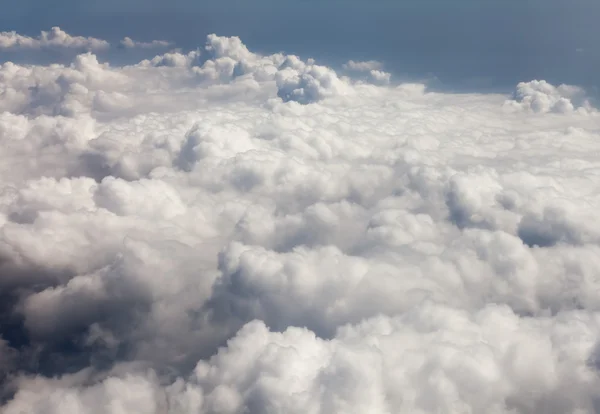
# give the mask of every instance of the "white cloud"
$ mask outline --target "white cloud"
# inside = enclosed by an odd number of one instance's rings
[[[390,82],[391,77],[390,73],[378,70],[371,70],[369,73],[372,79],[377,82],[382,84],[386,84]]]
[[[154,40],[150,42],[143,42],[134,40],[129,37],[125,37],[125,38],[121,40],[120,45],[125,48],[129,49],[136,48],[148,49],[157,48],[166,48],[172,46],[172,43],[168,42],[169,41]]]
[[[351,60],[343,65],[343,69],[353,72],[362,72],[367,73],[372,81],[379,84],[388,84],[391,78],[391,74],[382,70],[383,64],[380,62],[372,60],[368,61],[355,61]]]
[[[598,405],[597,348],[599,333],[600,230],[594,218],[600,204],[594,177],[598,174],[598,115],[579,88],[536,82],[518,84],[516,95],[438,93],[417,84],[390,85],[378,66],[356,64],[374,77],[373,82],[337,74],[333,69],[283,54],[258,55],[237,39],[210,35],[203,51],[173,51],[128,67],[102,63],[91,53],[80,54],[68,65],[21,65],[7,62],[0,67],[0,281],[0,320],[11,324],[0,340],[0,377],[8,374],[4,393],[17,392],[0,410],[1,414],[140,412],[146,413],[391,412],[593,413]]]
[[[190,376],[162,389],[154,373],[137,372],[120,377],[114,376],[88,387],[75,387],[49,380],[25,380],[17,397],[5,412],[11,414],[25,411],[35,413],[50,407],[67,412],[110,412],[135,407],[136,412],[203,413],[255,413],[270,412],[309,413],[330,412],[367,413],[491,412],[498,413],[521,412],[593,412],[599,398],[598,379],[589,368],[588,356],[599,337],[600,327],[597,320],[585,312],[574,312],[559,318],[520,318],[507,307],[490,305],[472,314],[432,303],[421,305],[400,317],[392,318],[381,316],[353,326],[343,326],[332,340],[323,340],[303,328],[289,328],[282,333],[270,332],[261,321],[251,322],[239,331],[220,352],[207,361],[200,361]],[[579,324],[569,323],[575,317]],[[112,407],[109,411],[99,407]]]
[[[0,32],[0,50],[10,51],[15,50],[63,49],[85,50],[97,52],[107,50],[111,46],[109,42],[92,37],[74,36],[67,33],[59,27],[55,26],[49,31],[41,31],[40,35],[36,37],[31,37],[18,34],[14,31],[8,32]],[[164,49],[172,46],[172,43],[162,40],[155,40],[148,42],[136,41],[129,37],[126,37],[120,41],[119,46],[126,49]]]
[[[351,60],[343,65],[344,69],[361,72],[369,72],[375,70],[380,70],[383,66],[381,62],[376,61],[372,60],[368,61],[355,61]]]
[[[339,77],[332,69],[309,62],[307,65],[296,57],[292,56],[287,58],[279,69],[276,76],[278,91],[278,96],[285,101],[296,101],[302,103],[311,103],[329,97],[343,95],[351,95],[353,91],[346,80]]]
[[[36,38],[21,35],[15,32],[0,32],[0,50],[15,49],[30,49],[53,48],[68,48],[92,50],[101,50],[109,47],[109,43],[103,40],[90,37],[72,36],[62,30],[58,27],[52,27],[51,31],[42,31],[40,35]]]
[[[512,106],[525,109],[538,113],[554,112],[557,113],[568,113],[576,110],[583,111],[592,109],[589,103],[585,98],[585,93],[581,88],[568,85],[561,85],[556,87],[545,81],[534,80],[530,82],[522,82],[518,84],[514,96],[514,100],[506,103]]]

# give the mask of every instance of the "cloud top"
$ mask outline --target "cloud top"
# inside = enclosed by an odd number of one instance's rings
[[[514,95],[438,93],[421,84],[394,84],[378,64],[357,62],[338,71],[312,60],[282,53],[267,55],[253,52],[239,38],[210,35],[202,48],[190,51],[172,50],[130,65],[100,61],[96,54],[85,50],[67,64],[29,65],[7,62],[0,65],[0,291],[0,377],[3,414],[206,413],[463,413],[532,414],[595,413],[599,406],[600,227],[595,219],[600,205],[595,177],[600,173],[598,115],[580,88],[535,81],[518,84]]]

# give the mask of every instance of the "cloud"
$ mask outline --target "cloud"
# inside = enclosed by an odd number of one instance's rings
[[[5,413],[31,412],[59,407],[68,412],[97,412],[94,407],[133,408],[144,413],[167,412],[237,413],[284,412],[296,413],[315,412],[452,412],[465,409],[498,412],[593,412],[598,402],[598,379],[589,372],[587,357],[599,335],[599,325],[593,317],[577,312],[570,314],[581,322],[574,326],[565,319],[531,318],[522,320],[507,307],[490,305],[473,314],[429,303],[420,306],[400,317],[392,318],[382,316],[351,326],[341,327],[334,339],[326,340],[317,337],[308,329],[290,328],[281,333],[272,332],[260,321],[251,322],[242,328],[219,353],[208,360],[199,362],[188,378],[178,380],[168,387],[161,387],[155,374],[142,372],[110,377],[87,387],[75,387],[66,380],[61,384],[51,380],[23,380],[19,393]]]
[[[109,43],[103,40],[90,37],[72,36],[62,30],[58,27],[54,27],[49,31],[42,31],[38,37],[34,38],[21,35],[15,32],[0,32],[0,50],[17,49],[33,49],[56,48],[69,48],[91,50],[101,50],[109,47]]]
[[[354,72],[364,72],[369,74],[371,80],[377,83],[382,84],[388,84],[391,78],[391,74],[382,70],[383,66],[381,62],[370,60],[372,61],[355,61],[351,60],[343,65],[343,68],[349,71]]]
[[[372,79],[377,82],[382,84],[386,84],[390,82],[391,77],[390,73],[378,70],[371,70],[369,73]]]
[[[172,43],[168,42],[169,41],[154,40],[150,42],[142,42],[133,40],[129,37],[125,37],[120,43],[121,46],[127,49],[138,48],[146,49],[157,48],[166,48],[172,46]]]
[[[284,54],[262,55],[249,50],[239,38],[210,35],[203,50],[169,52],[129,65],[100,61],[94,53],[81,53],[68,64],[28,65],[6,62],[0,68],[0,175],[0,321],[3,327],[0,343],[3,414],[55,412],[67,413],[142,412],[146,413],[397,412],[591,413],[597,411],[599,326],[600,228],[595,224],[598,135],[598,114],[579,88],[534,81],[517,85],[516,95],[440,93],[419,84],[390,85],[378,66],[357,64],[368,76],[345,76],[312,60]]]
[[[561,85],[556,87],[545,81],[534,80],[530,82],[522,82],[518,84],[514,94],[514,99],[507,103],[514,107],[526,109],[538,113],[554,112],[555,113],[568,113],[576,110],[583,111],[592,109],[589,102],[585,96],[585,92],[580,88],[569,85]]]
[[[83,51],[98,52],[105,51],[111,47],[110,43],[104,40],[92,37],[74,36],[67,33],[59,27],[55,26],[49,31],[42,31],[38,37],[32,37],[21,35],[13,31],[9,32],[0,32],[0,50],[10,51],[27,50],[56,49],[71,49],[79,51]],[[162,40],[154,40],[150,42],[143,42],[134,40],[129,37],[126,37],[120,41],[119,46],[125,49],[162,49],[171,47],[172,43]]]
[[[361,72],[368,72],[374,70],[380,70],[384,65],[380,62],[372,60],[370,61],[355,61],[351,60],[346,63],[343,66],[344,69]]]

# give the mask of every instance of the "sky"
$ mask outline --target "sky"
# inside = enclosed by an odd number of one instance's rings
[[[0,19],[0,414],[405,414],[592,414],[600,412],[600,202],[600,113],[597,101],[597,4],[581,1],[474,2],[228,1],[219,3],[138,1],[13,3]]]
[[[409,80],[435,79],[440,87],[453,90],[508,90],[520,80],[539,78],[555,83],[581,84],[591,89],[597,87],[600,58],[596,40],[600,35],[596,22],[600,19],[600,4],[592,0],[529,0],[525,1],[425,0],[327,0],[323,1],[261,0],[244,1],[240,0],[208,1],[177,0],[167,3],[155,0],[105,1],[101,2],[57,0],[50,2],[31,0],[20,2],[3,0],[6,4],[0,17],[0,27],[33,36],[53,26],[59,26],[68,32],[74,32],[114,41],[128,35],[149,41],[158,36],[174,42],[180,47],[195,48],[210,33],[240,36],[251,48],[264,53],[287,52],[320,59],[332,65],[341,64],[348,59],[385,61],[391,71]]]

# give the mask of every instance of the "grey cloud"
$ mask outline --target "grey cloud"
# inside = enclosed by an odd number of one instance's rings
[[[136,48],[148,49],[157,48],[167,48],[173,45],[170,42],[162,40],[154,40],[150,42],[143,42],[134,40],[129,37],[125,37],[120,43],[121,46],[127,49]]]

